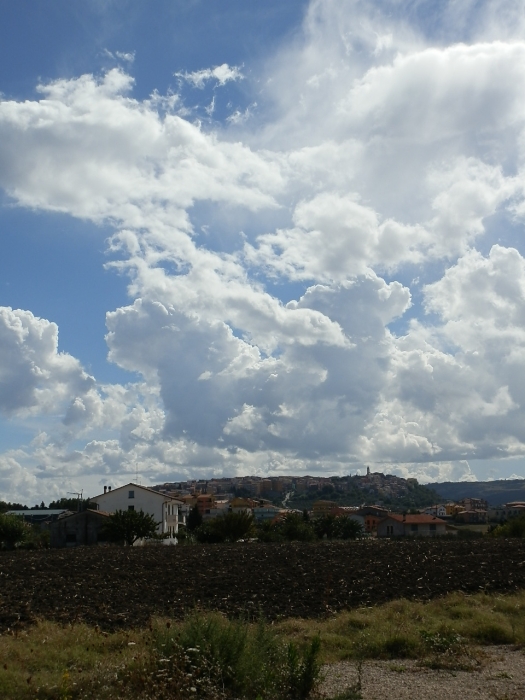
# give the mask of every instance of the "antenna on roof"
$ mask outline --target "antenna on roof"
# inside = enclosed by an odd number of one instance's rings
[[[68,495],[76,495],[77,497],[77,511],[80,512],[81,508],[81,502],[83,494],[83,490],[82,488],[81,492],[67,492]]]

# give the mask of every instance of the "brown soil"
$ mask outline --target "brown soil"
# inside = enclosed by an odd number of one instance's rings
[[[261,612],[266,618],[297,617],[318,617],[343,609],[376,604],[399,598],[429,599],[455,590],[470,592],[489,591],[509,592],[525,587],[525,540],[484,539],[471,541],[366,541],[346,543],[284,544],[239,543],[230,545],[166,546],[137,548],[95,547],[61,550],[0,552],[0,631],[29,623],[38,617],[64,622],[83,621],[108,629],[146,625],[153,614],[179,618],[197,606],[222,611],[229,615]]]

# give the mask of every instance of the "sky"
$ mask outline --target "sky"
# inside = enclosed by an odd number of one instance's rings
[[[0,0],[0,499],[39,504],[76,491],[89,496],[138,478],[142,484],[237,475],[339,475],[378,471],[417,478],[421,483],[525,477],[525,0],[264,0],[84,0]]]

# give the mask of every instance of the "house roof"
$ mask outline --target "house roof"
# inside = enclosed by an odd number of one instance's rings
[[[409,514],[405,515],[397,514],[392,514],[388,516],[382,521],[391,519],[401,523],[414,524],[445,524],[447,523],[443,520],[434,516],[423,514]]]
[[[182,501],[179,500],[160,492],[150,488],[130,482],[129,483],[117,488],[109,490],[105,493],[103,493],[91,498],[90,500],[95,500],[112,494],[123,489],[130,489],[130,488],[143,490],[155,495],[163,499],[164,501],[168,500],[182,505]]]
[[[68,508],[62,509],[35,509],[13,510],[7,511],[6,515],[17,515],[27,517],[49,517],[59,515],[68,511]]]
[[[60,518],[57,522],[62,522],[65,520],[83,515],[84,513],[88,513],[92,515],[97,516],[108,517],[112,515],[111,513],[104,511],[97,510],[91,509],[87,509],[84,511],[76,512],[67,514]]]

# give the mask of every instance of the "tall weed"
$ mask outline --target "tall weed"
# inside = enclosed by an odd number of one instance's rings
[[[320,639],[316,636],[302,652],[293,641],[286,645],[261,618],[255,625],[243,620],[231,621],[216,613],[196,613],[188,618],[179,628],[175,636],[161,627],[157,627],[154,634],[156,647],[166,653],[174,653],[178,649],[192,658],[194,668],[207,668],[217,681],[219,687],[228,694],[245,699],[302,700],[308,698],[319,681],[320,667],[318,660],[320,649]]]

